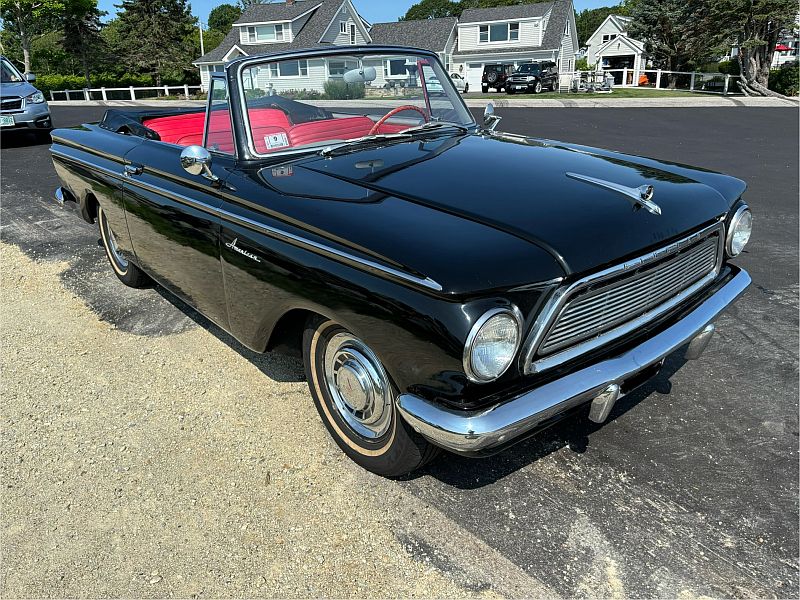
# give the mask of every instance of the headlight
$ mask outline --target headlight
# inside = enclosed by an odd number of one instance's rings
[[[528,76],[527,79],[528,82],[532,82],[535,81],[536,78],[532,76]]]
[[[749,241],[752,231],[752,215],[747,205],[742,205],[735,213],[730,222],[726,240],[726,250],[729,257],[735,257],[741,253]]]
[[[521,328],[521,320],[517,311],[512,312],[506,309],[492,309],[480,317],[471,330],[466,343],[463,362],[466,373],[471,381],[482,383],[492,381],[500,377],[509,367],[512,363],[519,347]]]
[[[46,102],[43,93],[38,91],[26,97],[26,102],[34,104]]]

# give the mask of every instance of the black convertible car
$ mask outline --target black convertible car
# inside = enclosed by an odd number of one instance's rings
[[[714,330],[713,320],[751,283],[747,273],[729,262],[748,243],[752,222],[741,180],[704,170],[581,146],[496,132],[497,118],[489,106],[482,124],[476,123],[437,58],[430,51],[373,46],[326,49],[241,58],[212,76],[206,110],[108,111],[102,122],[53,132],[52,157],[63,184],[56,199],[77,202],[84,220],[97,223],[111,265],[121,282],[137,288],[157,281],[255,351],[294,350],[304,359],[311,394],[324,423],[340,447],[361,466],[390,477],[418,469],[442,448],[469,456],[489,455],[573,412],[586,411],[593,421],[604,422],[617,399],[657,373],[666,356],[687,345],[688,358],[700,356]],[[483,173],[507,173],[502,193]]]

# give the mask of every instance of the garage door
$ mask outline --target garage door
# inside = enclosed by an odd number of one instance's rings
[[[480,91],[483,68],[483,64],[480,63],[467,64],[467,69],[466,78],[471,91]]]

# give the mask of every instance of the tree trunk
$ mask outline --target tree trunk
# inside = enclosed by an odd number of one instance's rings
[[[20,43],[23,53],[23,58],[25,73],[31,73],[31,40],[24,23],[24,16],[19,12],[16,16],[17,26],[20,39]]]

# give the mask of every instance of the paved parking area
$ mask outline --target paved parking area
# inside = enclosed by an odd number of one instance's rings
[[[723,596],[798,597],[798,114],[795,108],[735,108],[672,109],[498,109],[504,130],[598,146],[728,172],[749,182],[748,199],[755,214],[755,235],[746,253],[738,260],[752,275],[755,285],[719,323],[719,334],[701,360],[687,363],[674,356],[658,377],[620,403],[602,428],[584,421],[569,421],[494,458],[478,462],[447,455],[419,475],[392,483],[356,472],[341,460],[319,462],[328,482],[342,473],[348,483],[371,488],[370,501],[386,518],[384,523],[412,559],[454,580],[464,591],[578,596]],[[45,146],[23,136],[3,135],[0,165],[2,180],[0,239],[42,263],[64,262],[67,269],[50,275],[53,285],[62,286],[116,332],[132,335],[168,353],[171,336],[187,335],[192,344],[221,341],[232,350],[234,363],[259,369],[275,403],[286,402],[285,377],[299,368],[251,354],[191,310],[156,290],[135,292],[120,286],[109,272],[95,230],[49,200],[57,181]],[[55,107],[54,120],[61,127],[100,118],[101,107]],[[237,508],[255,518],[274,497],[253,492],[252,501]],[[296,427],[318,444],[322,424],[303,418]],[[204,595],[228,595],[234,590],[209,582]],[[279,421],[269,418],[259,435],[275,437]],[[103,472],[89,473],[88,487],[106,485]],[[132,492],[122,510],[137,506],[145,496]],[[86,368],[86,360],[63,362],[63,370]],[[33,545],[25,551],[45,557],[54,550]],[[245,586],[236,592],[264,596],[266,589]],[[86,546],[85,553],[113,554],[114,549]],[[260,443],[249,434],[250,453],[258,457]],[[51,361],[53,357],[33,346],[27,352]],[[89,594],[91,588],[69,587],[71,595]],[[346,501],[347,491],[338,489],[335,505]],[[3,462],[16,459],[4,444]],[[191,577],[193,564],[188,557],[183,571]],[[486,174],[501,181],[514,173]],[[445,585],[427,591],[453,594]],[[11,558],[6,547],[4,574]],[[222,445],[221,452],[235,452],[232,446]],[[3,286],[19,285],[3,277]],[[303,398],[297,386],[290,393]]]

